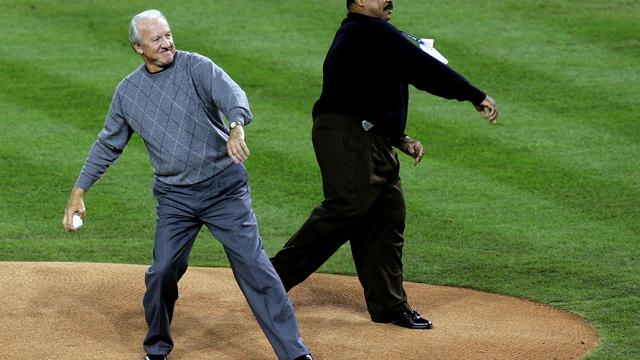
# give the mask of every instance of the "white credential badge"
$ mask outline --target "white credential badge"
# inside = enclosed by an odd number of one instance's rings
[[[420,49],[445,65],[448,64],[448,60],[437,50],[433,47],[434,39],[423,38],[419,38],[415,36],[405,32],[400,32],[407,37],[415,41],[419,44]]]
[[[434,41],[434,39],[429,39],[423,38],[419,44],[420,44],[420,48],[425,52],[444,64],[448,64],[448,60],[437,50],[433,47]]]

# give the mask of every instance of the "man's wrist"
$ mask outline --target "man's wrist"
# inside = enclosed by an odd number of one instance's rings
[[[406,135],[404,135],[401,139],[400,145],[402,149],[403,148],[404,148],[406,144],[412,141],[413,139]]]
[[[72,194],[72,196],[79,197],[83,197],[87,190],[83,188],[75,185],[71,192]]]
[[[392,138],[391,139],[392,142],[391,145],[399,149],[402,149],[403,143],[404,145],[405,138],[407,138],[408,137],[404,134],[398,137]]]
[[[244,123],[240,121],[232,121],[230,124],[230,129],[232,130],[236,128],[237,127],[243,127],[244,125]]]

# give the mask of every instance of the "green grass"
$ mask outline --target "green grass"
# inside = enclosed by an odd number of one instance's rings
[[[488,127],[469,105],[447,101],[412,91],[408,133],[426,144],[427,158],[417,168],[404,156],[402,172],[408,211],[405,258],[407,280],[467,287],[523,297],[564,308],[594,323],[603,340],[589,359],[632,359],[640,357],[640,125],[638,114],[640,86],[640,2],[627,0],[567,2],[549,1],[507,1],[397,2],[393,23],[408,32],[436,38],[436,45],[450,60],[452,66],[498,101],[502,114],[498,127]],[[76,234],[65,234],[60,224],[67,197],[90,147],[102,125],[115,85],[140,63],[126,41],[129,17],[143,9],[156,6],[169,17],[178,48],[203,53],[223,67],[248,93],[256,121],[246,129],[252,155],[248,162],[255,208],[268,254],[273,254],[298,227],[321,198],[321,184],[310,141],[310,109],[320,92],[322,58],[344,13],[344,2],[273,0],[95,2],[21,1],[0,0],[2,33],[0,67],[0,261],[79,261],[148,263],[151,255],[155,203],[150,189],[152,173],[142,142],[136,136],[120,159],[86,196],[88,215],[85,228]],[[221,246],[202,231],[194,249],[191,265],[228,266]],[[320,270],[327,272],[354,274],[347,245]]]

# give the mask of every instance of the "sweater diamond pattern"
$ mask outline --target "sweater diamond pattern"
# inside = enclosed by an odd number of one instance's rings
[[[228,133],[223,121],[223,109],[240,111],[248,121],[251,116],[245,94],[225,73],[210,60],[200,55],[178,51],[171,67],[158,73],[151,74],[142,66],[123,80],[116,90],[105,125],[88,158],[77,182],[79,186],[87,188],[97,180],[111,163],[118,157],[134,132],[139,134],[146,145],[155,175],[159,180],[169,184],[188,185],[206,180],[230,165],[232,161],[227,154],[226,145]]]

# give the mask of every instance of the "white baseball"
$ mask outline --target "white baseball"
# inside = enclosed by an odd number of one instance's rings
[[[74,213],[72,217],[72,223],[75,230],[76,230],[82,227],[83,225],[83,221],[81,217],[76,213]]]

